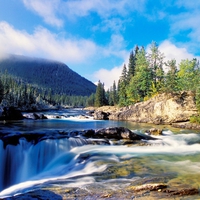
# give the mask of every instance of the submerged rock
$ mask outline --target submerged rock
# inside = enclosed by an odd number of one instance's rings
[[[176,196],[174,195],[183,196],[194,195],[199,194],[199,190],[196,188],[174,188],[176,189],[172,188],[168,188],[170,189],[166,189],[162,190],[162,192],[167,193],[171,196]]]
[[[151,137],[146,135],[140,135],[135,133],[128,129],[124,127],[111,127],[109,128],[105,128],[97,130],[94,135],[95,138],[100,138],[115,139],[119,140],[122,139],[139,140],[145,139],[143,140],[155,139]]]
[[[162,183],[150,183],[148,184],[139,185],[133,186],[131,186],[127,189],[134,191],[135,195],[137,196],[139,193],[139,196],[147,196],[147,193],[149,197],[150,196],[155,197],[155,199],[163,198],[167,198],[169,199],[174,198],[178,196],[186,196],[199,195],[199,190],[196,188],[188,186],[189,187],[176,186],[178,187],[170,187],[169,185]],[[151,192],[153,192],[152,196],[151,193]]]
[[[51,191],[47,190],[35,190],[37,191],[32,191],[24,194],[20,194],[13,197],[5,198],[8,200],[34,200],[38,199],[43,200],[61,200],[63,199],[62,196],[55,193]]]
[[[147,133],[151,135],[156,135],[157,136],[162,135],[162,130],[160,129],[155,128],[151,128],[151,129],[144,131]]]
[[[26,114],[24,114],[24,117],[27,119],[31,119],[35,120],[42,119],[48,119],[44,114],[30,113]]]
[[[156,191],[157,189],[157,191],[168,187],[167,186],[166,184],[158,183],[154,183],[150,184],[146,184],[137,186],[135,186],[130,187],[132,190],[138,192],[144,190]]]
[[[88,140],[90,144],[110,144],[108,139],[121,140],[127,140],[125,141],[117,143],[120,144],[130,144],[134,142],[132,141],[151,140],[155,140],[156,138],[143,134],[137,134],[128,129],[124,127],[108,127],[110,128],[106,128],[95,130],[92,129],[80,131],[77,130],[68,132],[68,131],[51,130],[45,131],[31,131],[27,133],[19,132],[11,132],[13,133],[5,132],[0,132],[0,138],[3,142],[4,144],[4,148],[9,144],[13,145],[17,145],[20,143],[19,139],[26,139],[26,141],[30,142],[34,145],[43,140],[50,139],[73,138],[80,138]],[[102,141],[97,141],[93,142],[93,140],[89,140],[89,139],[93,139],[100,140]]]

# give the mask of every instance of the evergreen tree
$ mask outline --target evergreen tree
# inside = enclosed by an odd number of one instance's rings
[[[169,68],[165,78],[165,85],[163,89],[164,92],[170,92],[177,91],[178,89],[178,78],[177,74],[178,70],[176,66],[176,61],[177,60],[173,59],[169,61],[166,62],[168,63],[165,63],[168,68]]]
[[[191,60],[185,59],[187,60],[182,60],[180,64],[179,63],[179,68],[180,68],[178,72],[179,84],[179,89],[182,90],[190,90],[195,91],[196,89],[199,85],[200,80],[199,79],[200,73],[199,62],[195,59]]]
[[[118,103],[118,98],[117,89],[115,81],[113,83],[113,88],[112,86],[113,91],[112,96],[114,105],[117,105]]]
[[[196,96],[195,94],[196,102],[196,106],[199,114],[200,116],[200,85],[199,85],[196,90]]]
[[[135,76],[131,78],[130,84],[129,85],[127,89],[127,96],[129,104],[144,100],[144,97],[148,95],[150,86],[151,84],[151,73],[149,69],[149,64],[146,57],[146,53],[143,47],[137,54],[136,59],[136,65]]]
[[[139,49],[137,45],[135,48],[135,54],[132,50],[129,57],[128,71],[127,73],[128,83],[135,74],[136,57]]]
[[[122,72],[122,76],[121,74],[118,84],[118,88],[119,104],[121,106],[126,106],[127,104],[127,99],[126,88],[128,84],[127,75],[127,69],[125,64],[124,64]]]
[[[98,107],[105,105],[106,101],[105,95],[104,84],[103,84],[99,81],[96,89],[95,100],[95,106]]]
[[[150,52],[148,56],[149,66],[151,70],[152,82],[153,80],[152,86],[154,86],[157,93],[160,90],[164,83],[164,78],[163,63],[164,55],[159,51],[158,46],[156,42],[152,42],[150,48]]]
[[[88,97],[86,102],[86,106],[94,106],[95,104],[95,94],[94,93],[92,94]]]

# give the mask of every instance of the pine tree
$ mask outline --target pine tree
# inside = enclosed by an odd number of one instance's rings
[[[98,107],[102,106],[106,104],[105,92],[104,88],[104,84],[103,84],[99,81],[96,89],[95,100],[95,106]]]
[[[135,54],[132,50],[129,57],[128,71],[127,73],[128,83],[131,79],[135,74],[135,70],[136,56],[138,52],[139,49],[137,45],[135,48]]]
[[[135,75],[136,76],[132,77],[130,83],[127,88],[127,96],[128,102],[129,104],[139,102],[137,101],[141,101],[145,98],[144,97],[148,95],[150,86],[151,84],[151,73],[149,69],[149,64],[146,57],[146,53],[143,47],[137,54],[136,66]]]
[[[182,60],[180,64],[179,65],[180,70],[178,71],[179,85],[179,89],[182,90],[190,90],[194,91],[197,89],[195,88],[199,86],[200,79],[199,81],[200,71],[199,64],[197,60],[195,59],[191,60],[185,59],[187,60]]]
[[[152,81],[153,81],[152,85],[154,85],[156,89],[157,93],[160,90],[163,85],[164,81],[164,77],[163,64],[164,55],[159,51],[157,43],[153,41],[151,44],[150,48],[150,52],[148,56],[149,66],[151,70]]]
[[[168,68],[169,68],[165,78],[165,85],[163,89],[164,92],[170,92],[177,91],[178,89],[178,78],[177,74],[178,70],[176,66],[176,61],[177,60],[173,59],[169,61],[166,62],[168,63],[165,63]]]
[[[122,76],[121,74],[118,84],[118,88],[119,104],[121,106],[126,106],[127,104],[127,99],[126,88],[128,84],[127,73],[127,69],[125,64],[124,64],[122,72]]]
[[[113,83],[113,88],[112,86],[113,92],[112,96],[114,105],[117,105],[118,103],[118,98],[117,89],[115,81]]]

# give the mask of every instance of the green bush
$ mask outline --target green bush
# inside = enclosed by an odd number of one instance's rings
[[[190,119],[191,124],[192,123],[196,123],[200,124],[200,115],[196,116],[191,116]]]

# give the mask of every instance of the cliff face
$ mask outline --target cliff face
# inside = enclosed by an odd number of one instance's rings
[[[109,119],[114,120],[128,120],[138,122],[150,123],[159,124],[172,124],[172,123],[188,121],[190,116],[197,114],[197,110],[196,108],[194,95],[192,92],[188,92],[184,91],[184,92],[173,94],[168,94],[164,93],[156,96],[148,100],[148,101],[137,103],[131,106],[124,108],[117,112],[113,113],[109,116]]]

